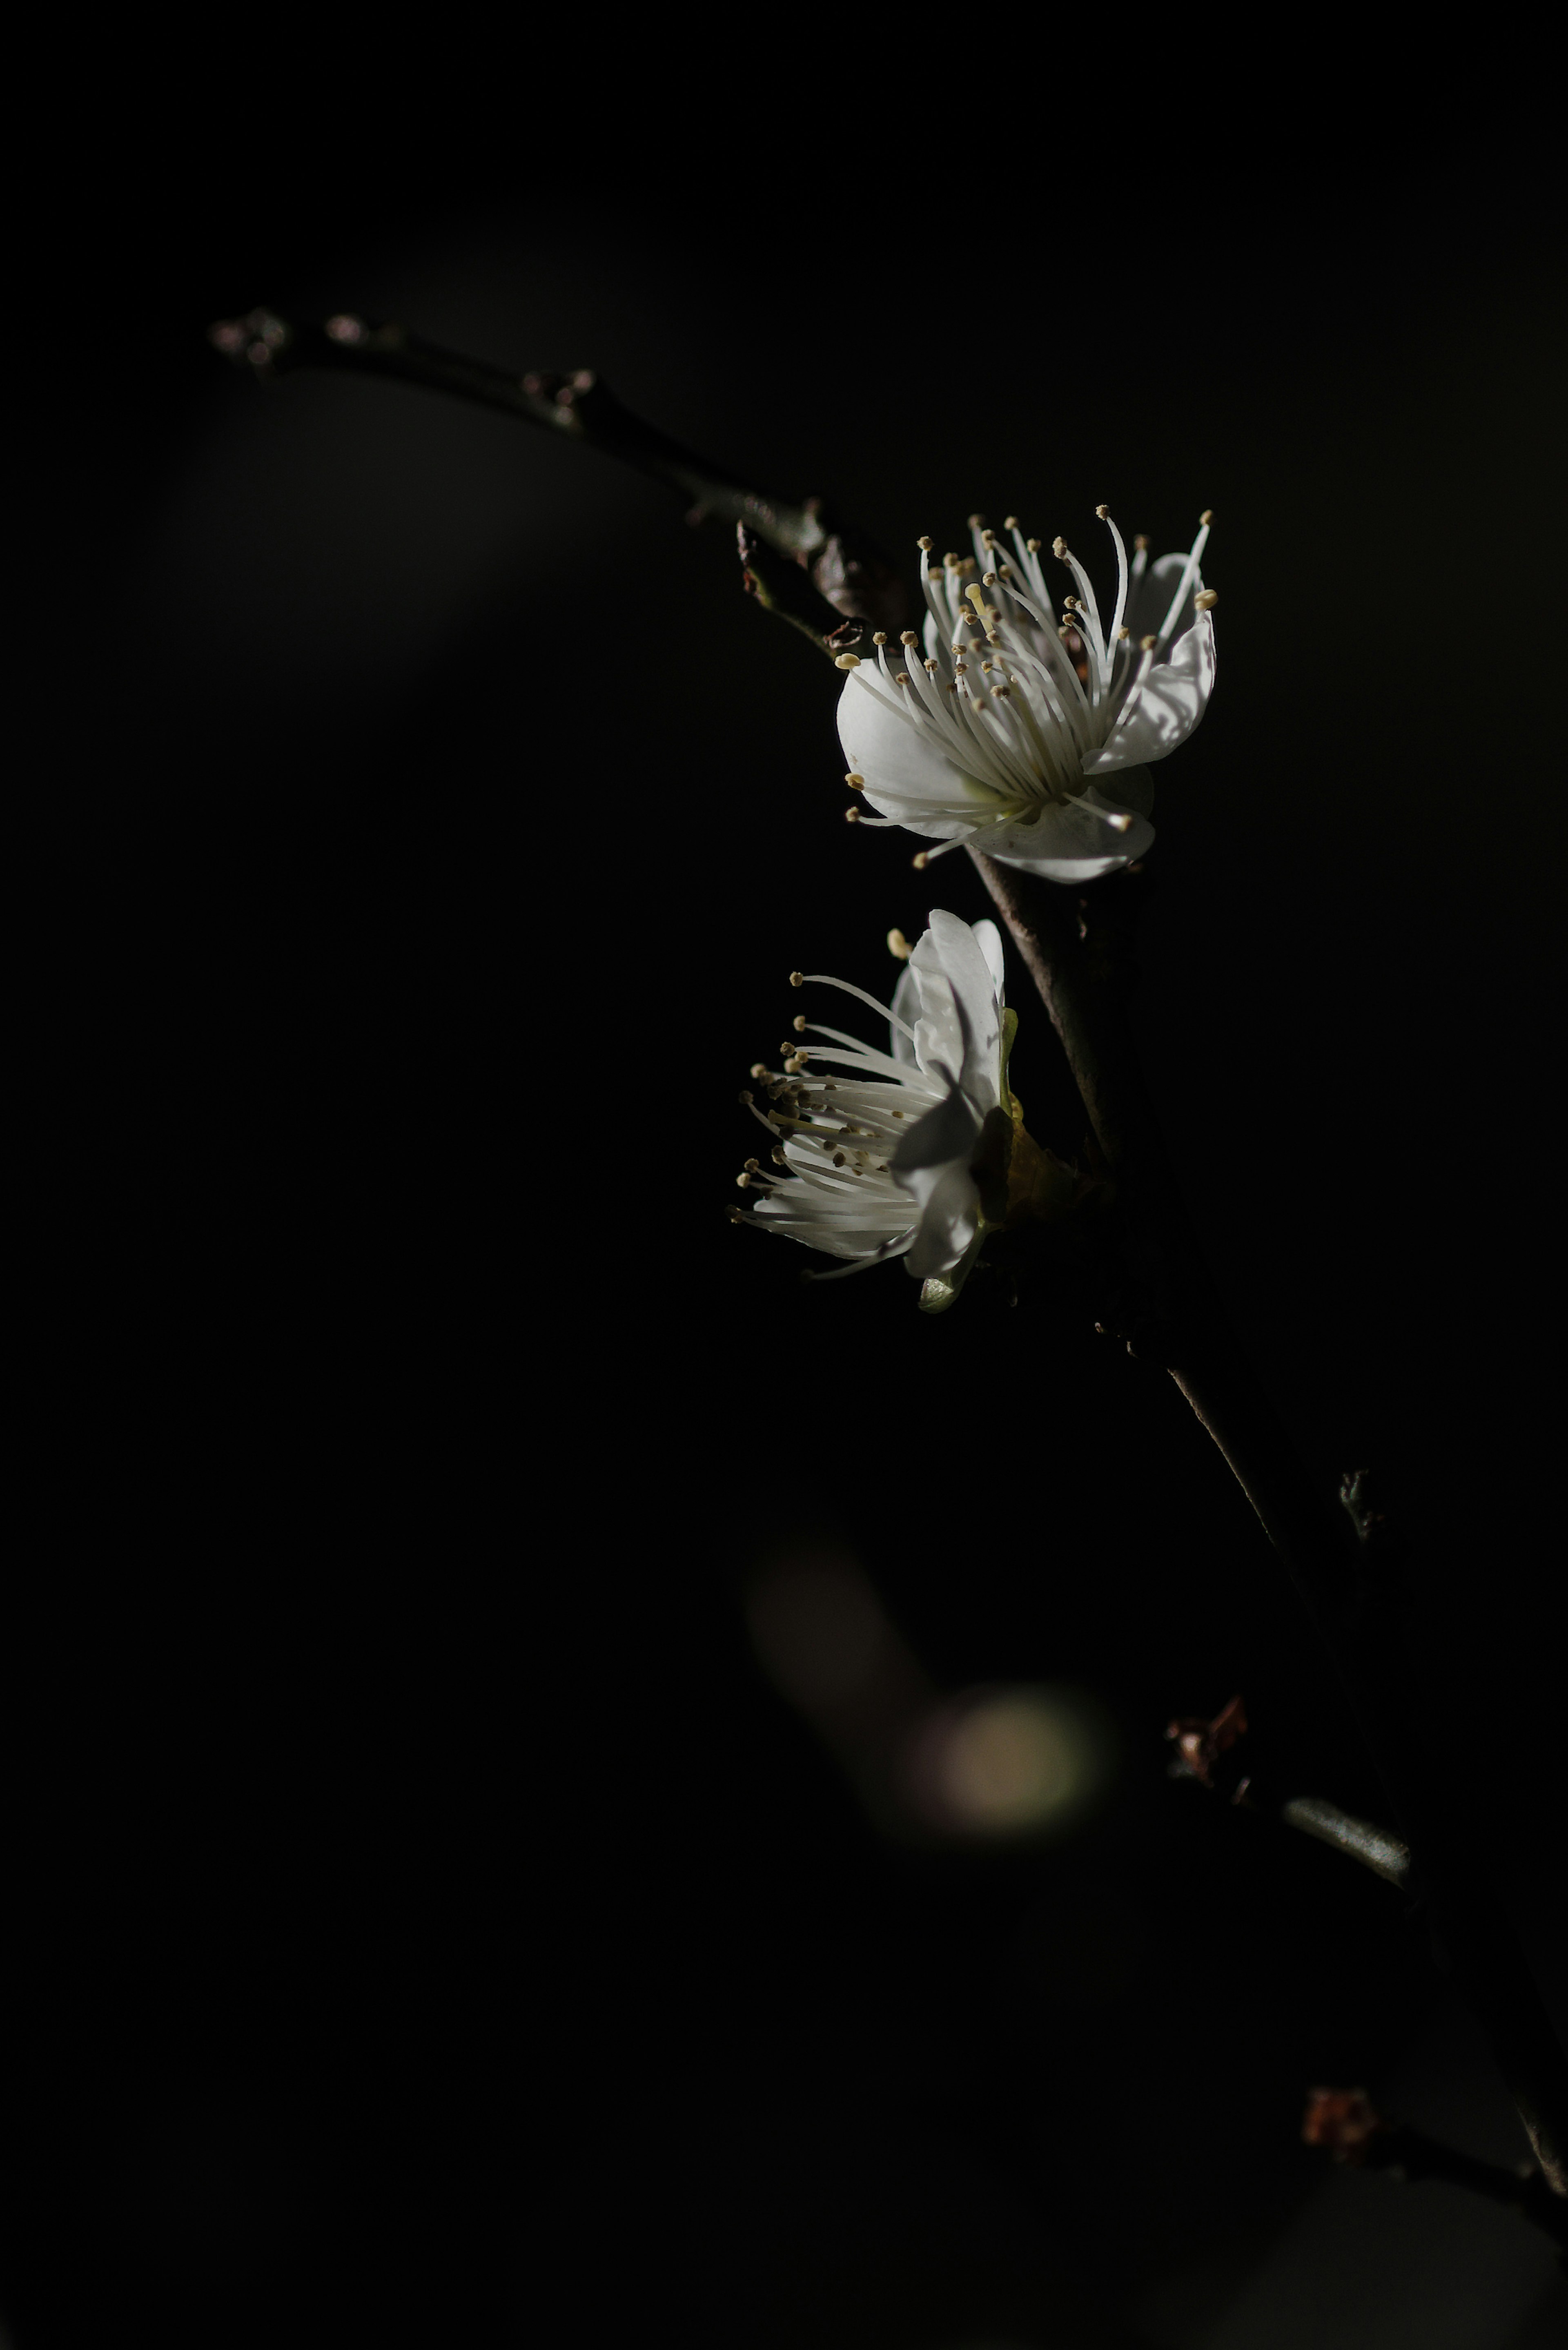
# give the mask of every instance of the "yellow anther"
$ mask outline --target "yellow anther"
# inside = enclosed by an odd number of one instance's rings
[[[751,1157],[744,1163],[745,1171],[753,1174],[760,1172],[760,1161],[754,1157]]]
[[[836,657],[836,666],[843,671],[853,671],[860,665],[859,658],[852,653],[845,652]]]
[[[1158,636],[1151,634],[1142,637],[1139,641],[1140,650],[1146,654],[1154,650],[1159,641]]]
[[[792,1027],[797,1033],[804,1033],[808,1025],[804,1015],[795,1015],[792,1022]]]
[[[743,1171],[735,1178],[738,1188],[744,1190],[751,1188],[753,1178],[749,1171]]]
[[[887,935],[887,944],[891,954],[899,961],[908,961],[912,951],[911,944],[900,929],[893,928]]]
[[[1201,526],[1208,526],[1212,524],[1213,516],[1212,510],[1207,509],[1201,513],[1199,519]]]
[[[888,639],[888,634],[884,629],[874,632],[873,640],[874,644],[879,647],[887,645]]]
[[[857,806],[851,806],[844,811],[845,821],[853,825],[861,821],[862,811]]]
[[[1124,625],[1117,629],[1116,633],[1118,641],[1127,641],[1130,636],[1130,629]]]
[[[984,529],[984,515],[977,512],[970,515],[967,519],[968,525],[971,531]]]
[[[1195,608],[1199,610],[1207,611],[1212,609],[1219,600],[1217,591],[1210,588],[1205,588],[1198,593],[1194,598]]]
[[[799,988],[805,985],[805,974],[797,970],[789,974],[789,983],[794,988]]]
[[[753,1079],[760,1080],[767,1076],[768,1071],[765,1064],[759,1062],[752,1066],[748,1073]]]
[[[857,773],[846,775],[845,779],[846,785],[853,790],[859,791],[866,789],[865,778]]]
[[[983,586],[990,587],[997,584],[997,574],[993,572],[988,572],[982,575]]]
[[[900,634],[900,640],[906,647],[914,646],[919,640],[915,631],[906,630]]]
[[[1134,818],[1128,814],[1119,813],[1107,818],[1108,827],[1120,834],[1125,834],[1132,828]]]
[[[1097,518],[1104,520],[1109,520],[1109,509],[1108,504],[1099,504],[1095,510]]]
[[[929,554],[935,542],[928,536],[921,536],[917,542],[918,546],[920,550]]]
[[[1053,553],[1059,559],[1065,559],[1068,552],[1065,541],[1061,536],[1057,536],[1053,542]]]
[[[1004,519],[1004,527],[1010,530],[1016,530],[1019,526],[1019,518],[1015,515],[1007,515]]]
[[[1043,541],[1036,537],[1031,537],[1026,542],[1027,548],[1032,553],[1039,553],[1043,545]]]
[[[923,850],[915,855],[912,860],[913,867],[917,870],[924,870],[929,863],[929,853]]]
[[[1142,535],[1135,536],[1134,544],[1135,551],[1140,551],[1147,552],[1149,543],[1147,537]]]

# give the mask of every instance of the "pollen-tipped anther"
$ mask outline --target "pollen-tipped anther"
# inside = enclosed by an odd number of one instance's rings
[[[910,942],[899,929],[894,927],[887,935],[887,943],[889,951],[894,957],[901,962],[907,962],[913,951]]]
[[[842,671],[854,671],[861,665],[858,657],[852,653],[846,652],[836,656],[836,666]]]
[[[1219,599],[1217,591],[1210,588],[1204,588],[1194,597],[1194,604],[1197,610],[1207,611],[1211,609],[1216,606]]]
[[[797,989],[805,985],[805,974],[798,971],[793,971],[789,975],[789,983],[791,986]]]

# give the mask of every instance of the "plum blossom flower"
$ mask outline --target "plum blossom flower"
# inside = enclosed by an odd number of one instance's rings
[[[933,569],[929,537],[919,542],[926,616],[923,655],[915,631],[904,631],[899,657],[878,631],[875,663],[846,653],[838,725],[851,785],[881,816],[860,820],[901,827],[942,845],[916,856],[917,867],[961,844],[1062,882],[1083,883],[1140,857],[1153,842],[1151,764],[1175,750],[1199,725],[1214,683],[1213,591],[1204,588],[1199,565],[1212,518],[1206,513],[1191,549],[1148,563],[1145,541],[1137,539],[1132,560],[1106,507],[1097,507],[1116,551],[1117,588],[1107,625],[1084,567],[1060,537],[1053,547],[1075,582],[1058,622],[1041,567],[1041,540],[1025,539],[1011,516],[1012,562],[995,534],[971,516],[974,557],[949,555]]]
[[[896,932],[888,942],[909,958],[890,1007],[850,983],[821,974],[792,973],[794,985],[826,984],[858,999],[890,1023],[892,1050],[884,1052],[838,1030],[796,1017],[794,1029],[829,1041],[781,1048],[782,1068],[753,1067],[771,1103],[764,1113],[750,1092],[741,1097],[769,1134],[774,1175],[753,1158],[737,1180],[759,1197],[752,1213],[733,1209],[732,1216],[846,1261],[830,1280],[898,1255],[922,1284],[921,1306],[936,1311],[953,1302],[990,1228],[981,1191],[1005,1213],[1005,1170],[1012,1122],[1004,1066],[1013,1022],[1004,1018],[1002,947],[995,925],[985,920],[971,926],[939,909],[911,953]],[[993,1183],[999,1167],[1004,1176],[1000,1201]]]

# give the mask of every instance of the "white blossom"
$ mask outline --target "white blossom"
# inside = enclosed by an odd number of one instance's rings
[[[892,1050],[869,1046],[846,1033],[797,1017],[795,1031],[829,1041],[781,1049],[782,1069],[753,1068],[770,1099],[765,1113],[750,1092],[741,1097],[771,1137],[770,1163],[753,1159],[737,1180],[758,1198],[752,1212],[732,1214],[846,1262],[832,1279],[898,1255],[922,1284],[921,1305],[933,1311],[951,1302],[977,1255],[987,1229],[974,1165],[989,1114],[1007,1110],[1001,936],[989,920],[971,926],[939,909],[909,959],[889,1007],[851,983],[820,974],[792,973],[794,985],[827,984],[853,996],[889,1021]]]
[[[1204,588],[1199,567],[1210,524],[1207,513],[1189,553],[1167,555],[1150,565],[1141,538],[1130,562],[1119,530],[1101,505],[1116,550],[1118,587],[1107,626],[1085,568],[1059,537],[1053,550],[1074,581],[1059,620],[1053,613],[1037,539],[1026,539],[1009,517],[1012,561],[996,535],[972,516],[973,557],[949,555],[933,569],[930,539],[920,540],[921,581],[928,609],[923,639],[905,630],[898,653],[879,631],[875,662],[846,653],[838,724],[852,785],[890,823],[943,845],[916,857],[917,866],[961,844],[1061,882],[1085,882],[1141,856],[1153,842],[1151,765],[1179,746],[1199,723],[1214,683],[1213,592]]]

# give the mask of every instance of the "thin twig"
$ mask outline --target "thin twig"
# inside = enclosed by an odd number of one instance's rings
[[[1478,2194],[1514,2210],[1568,2252],[1568,2202],[1554,2193],[1542,2173],[1527,2163],[1511,2168],[1466,2154],[1409,2126],[1385,2120],[1364,2088],[1314,2087],[1308,2094],[1302,2131],[1303,2142],[1325,2151],[1343,2168],[1382,2169],[1397,2178],[1414,2183],[1433,2179]]]
[[[209,328],[209,339],[224,356],[265,382],[300,369],[324,369],[403,382],[485,405],[598,451],[674,490],[686,501],[693,522],[714,518],[741,528],[804,572],[823,608],[822,642],[831,632],[833,651],[847,650],[872,626],[895,630],[904,626],[908,602],[901,576],[868,535],[833,518],[818,497],[794,502],[753,488],[722,465],[698,455],[630,411],[592,370],[514,372],[427,343],[397,324],[379,324],[342,313],[321,324],[291,322],[265,308],[241,318],[221,321]],[[789,598],[786,615],[803,625],[799,596]],[[784,602],[763,591],[763,601]]]
[[[1366,2147],[1364,2168],[1385,2170],[1412,2183],[1436,2179],[1480,2195],[1512,2210],[1548,2235],[1561,2248],[1568,2248],[1568,2202],[1552,2191],[1542,2173],[1528,2165],[1510,2169],[1450,2147],[1407,2125],[1395,2125],[1376,2134]]]
[[[1347,1813],[1318,1797],[1293,1798],[1280,1807],[1278,1815],[1282,1823],[1335,1848],[1400,1889],[1408,1889],[1411,1875],[1410,1849],[1392,1833]]]
[[[1521,1948],[1474,1845],[1456,1829],[1458,1804],[1428,1752],[1404,1658],[1399,1595],[1366,1545],[1373,1518],[1345,1494],[1361,1541],[1359,1556],[1345,1518],[1306,1476],[1241,1351],[1218,1298],[1175,1179],[1143,1075],[1127,1010],[1136,880],[1101,882],[1081,898],[971,850],[1055,1025],[1128,1224],[1127,1252],[1141,1284],[1125,1332],[1130,1350],[1165,1366],[1244,1491],[1334,1661],[1417,1867],[1407,1877],[1426,1913],[1437,1960],[1482,2022],[1550,2185],[1568,2196],[1568,2066]]]

